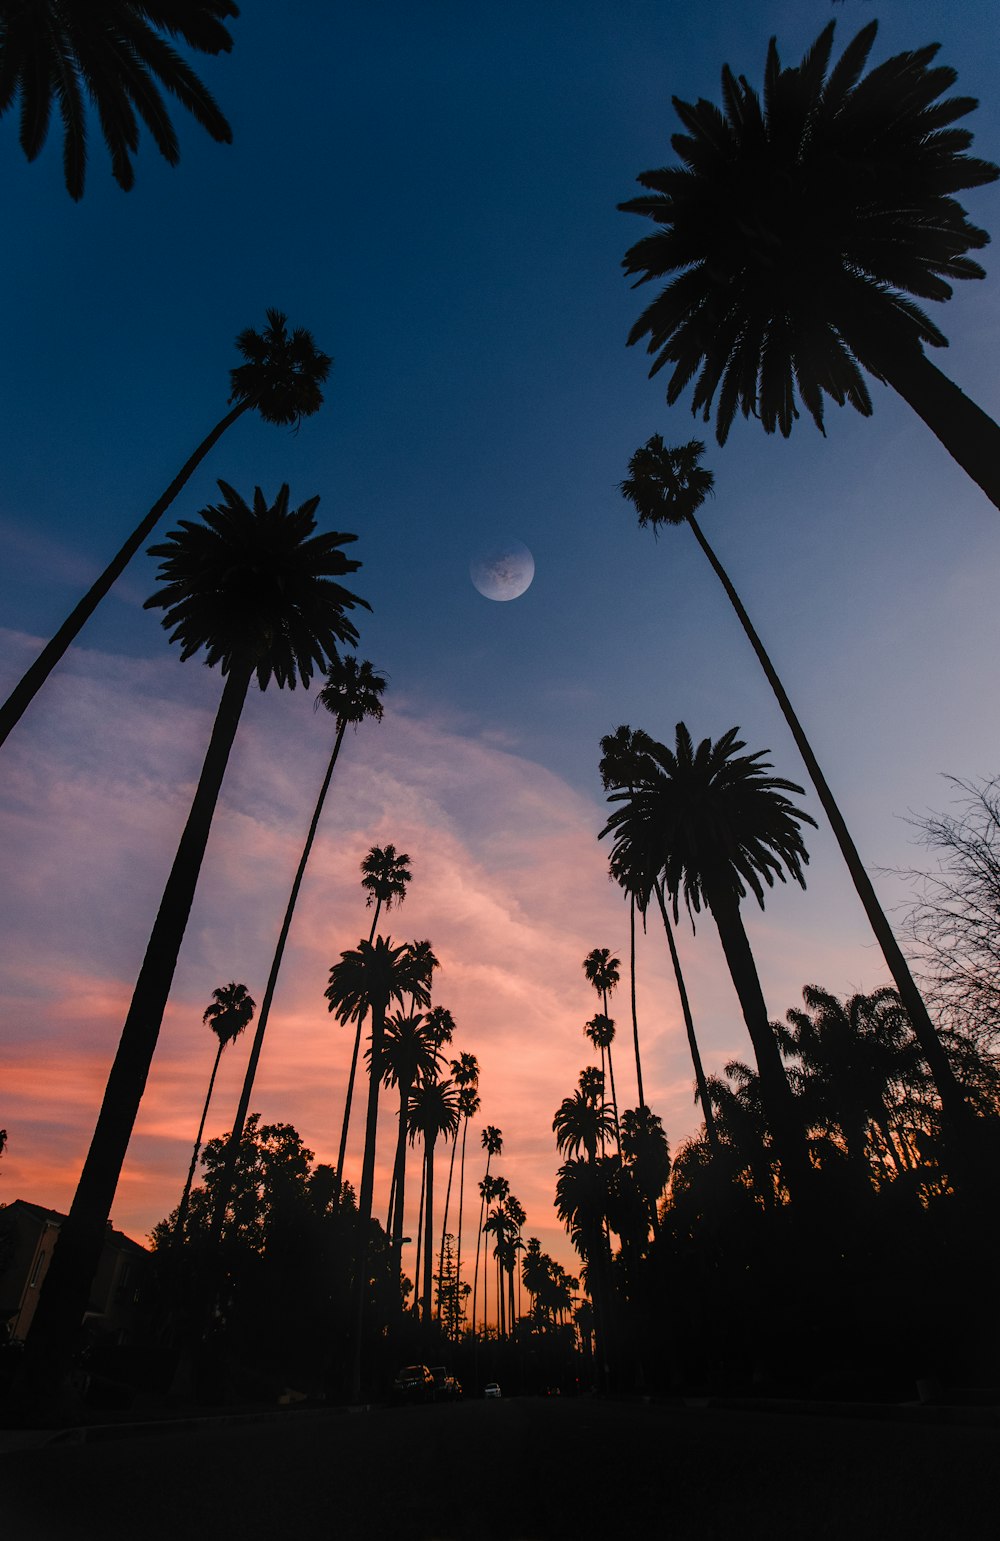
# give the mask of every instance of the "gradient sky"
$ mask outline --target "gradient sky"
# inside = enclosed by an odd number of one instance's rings
[[[95,129],[83,204],[63,193],[58,140],[26,166],[11,118],[0,121],[5,217],[4,409],[0,423],[0,689],[5,693],[209,426],[225,411],[233,336],[277,305],[336,357],[323,411],[294,434],[246,417],[220,442],[161,529],[212,501],[216,479],[320,500],[320,525],[358,533],[356,590],[371,602],[360,651],[391,676],[385,722],[348,736],[292,932],[252,1103],[267,1119],[292,1121],[320,1160],[334,1159],[352,1036],[326,1013],[328,967],[369,928],[357,872],[368,846],[393,842],[413,859],[409,899],[384,927],[397,940],[429,937],[442,963],[434,994],[458,1022],[454,1048],[480,1057],[482,1116],[469,1135],[478,1177],[481,1122],[503,1129],[502,1171],[528,1212],[526,1232],[573,1266],[554,1208],[553,1112],[593,1055],[581,1030],[598,1005],[580,964],[595,945],[628,957],[627,909],[606,876],[598,740],[624,721],[669,741],[680,719],[697,739],[737,725],[786,777],[805,780],[798,756],[725,597],[687,532],[642,533],[617,491],[630,453],[656,431],[675,444],[701,433],[685,401],[671,410],[625,336],[640,307],[618,264],[646,225],[617,211],[641,171],[671,161],[672,95],[716,98],[724,60],[758,83],[770,34],[791,62],[833,16],[841,46],[875,13],[881,25],[874,58],[934,40],[980,108],[971,119],[979,155],[1000,159],[996,3],[733,0],[553,0],[291,3],[244,0],[231,56],[197,64],[234,126],[234,146],[216,146],[178,114],[183,159],[174,171],[146,148],[130,195],[115,188]],[[921,862],[907,815],[948,805],[943,773],[976,778],[997,771],[998,514],[907,408],[873,383],[874,418],[830,408],[825,439],[803,420],[787,443],[739,420],[724,450],[708,446],[718,492],[703,521],[773,656],[887,906],[908,893],[893,869]],[[215,672],[179,662],[146,598],[156,564],[139,555],[7,744],[0,776],[0,981],[2,1196],[68,1207],[222,687]],[[332,734],[306,693],[269,690],[247,702],[139,1120],[113,1210],[114,1224],[141,1238],[178,1199],[215,1047],[200,1018],[215,986],[240,979],[258,999]],[[810,982],[842,995],[886,983],[884,967],[829,834],[809,832],[808,890],[782,889],[746,914],[771,1014],[781,1017]],[[697,1127],[690,1064],[662,935],[640,938],[638,998],[647,1097],[676,1146]],[[993,416],[1000,414],[1000,287],[990,250],[987,277],[933,312],[952,342],[940,365]],[[680,931],[696,1024],[710,1071],[751,1050],[713,928]],[[469,559],[510,537],[531,547],[536,579],[520,600],[493,604],[469,582]],[[229,1128],[249,1044],[225,1054],[208,1133]],[[615,1002],[619,1099],[637,1102],[625,989]],[[997,184],[967,196],[973,222],[999,229]],[[376,1210],[384,1213],[395,1101],[387,1095]],[[360,1118],[347,1175],[360,1168]]]

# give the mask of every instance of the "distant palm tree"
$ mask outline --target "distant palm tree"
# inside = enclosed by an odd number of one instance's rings
[[[834,26],[829,23],[796,66],[783,68],[772,38],[765,70],[763,105],[747,80],[722,69],[723,111],[707,100],[673,103],[686,132],[671,141],[682,164],[643,173],[637,180],[649,192],[620,206],[661,226],[630,249],[622,265],[640,284],[669,277],[628,334],[631,345],[647,337],[653,373],[672,365],[666,400],[672,405],[696,376],[691,408],[708,422],[714,409],[718,441],[724,442],[737,409],[787,436],[798,414],[796,395],[822,431],[824,394],[867,415],[873,410],[863,371],[888,384],[905,399],[991,500],[1000,508],[1000,428],[927,359],[924,346],[945,347],[948,339],[914,301],[950,299],[953,281],[984,277],[984,269],[965,254],[988,244],[988,234],[970,224],[955,194],[996,180],[998,167],[967,155],[972,133],[952,126],[978,104],[969,97],[944,97],[957,78],[954,70],[933,64],[938,44],[897,55],[863,75],[878,27],[873,21],[852,40],[831,69]]]
[[[212,1001],[203,1014],[203,1022],[209,1025],[219,1040],[189,1169],[177,1213],[175,1228],[175,1239],[182,1240],[191,1189],[195,1173],[214,1085],[223,1049],[236,1040],[252,1020],[256,1004],[249,995],[245,985],[231,982],[226,986],[214,989]]]
[[[354,1346],[350,1392],[355,1401],[359,1395],[361,1379],[361,1339],[368,1274],[368,1250],[374,1179],[380,1075],[378,1067],[383,1064],[383,1034],[387,1011],[393,999],[402,1004],[407,994],[424,1006],[430,1001],[426,988],[414,974],[408,945],[393,948],[389,939],[380,935],[374,944],[361,940],[356,949],[342,952],[340,962],[331,967],[329,984],[325,993],[330,1009],[341,1022],[357,1021],[359,1025],[371,1014],[369,1091],[362,1175],[358,1198],[358,1254],[355,1267]]]
[[[606,1055],[611,1086],[612,1130],[614,1134],[617,1148],[620,1155],[620,1130],[611,1050],[615,1034],[615,1022],[602,1013],[598,1013],[585,1024],[584,1032],[586,1036],[595,1047],[601,1049],[602,1065]]]
[[[409,1123],[412,1137],[421,1135],[424,1150],[425,1190],[423,1281],[422,1287],[423,1319],[429,1320],[433,1310],[434,1216],[434,1157],[436,1142],[440,1136],[450,1136],[457,1131],[460,1116],[457,1090],[449,1079],[420,1083],[414,1088],[409,1104]]]
[[[402,903],[406,895],[406,886],[411,879],[408,854],[397,855],[393,845],[383,848],[373,847],[361,863],[361,885],[366,891],[366,907],[376,904],[368,941],[372,943],[383,903],[388,911],[396,903]],[[338,1182],[342,1181],[360,1046],[362,1022],[358,1019],[348,1079],[337,1161]],[[416,1004],[411,1001],[411,1009],[416,1010]]]
[[[247,1114],[271,1006],[297,900],[347,725],[357,726],[368,717],[380,722],[384,713],[380,698],[388,681],[366,660],[358,661],[354,655],[345,654],[332,657],[326,672],[326,683],[317,694],[315,705],[322,705],[336,720],[336,735],[331,755],[319,793],[291,890],[274,952],[235,1119],[230,1137],[234,1151],[238,1150]]]
[[[258,487],[251,507],[230,487],[220,482],[224,501],[203,509],[201,523],[186,521],[151,553],[161,559],[161,588],[145,606],[164,609],[163,623],[187,660],[204,648],[209,666],[220,665],[226,681],[199,782],[146,950],[79,1185],[44,1284],[32,1328],[40,1353],[61,1364],[86,1307],[87,1293],[101,1253],[108,1216],[152,1060],[221,785],[245,698],[255,673],[262,691],[273,677],[279,687],[308,684],[316,667],[322,667],[340,644],[357,641],[357,631],[345,612],[368,604],[336,581],[361,566],[340,549],[357,537],[337,532],[315,534],[318,496],[291,510],[287,485],[269,505]]]
[[[153,5],[136,0],[86,0],[86,4],[63,0],[4,0],[0,8],[0,116],[20,97],[20,144],[29,162],[38,156],[46,140],[54,103],[58,106],[64,133],[63,163],[66,188],[75,201],[83,196],[86,166],[86,123],[88,102],[96,109],[117,185],[127,192],[134,184],[131,156],[138,150],[140,119],[168,164],[176,166],[181,150],[168,114],[160,82],[217,142],[231,143],[231,128],[210,93],[165,37],[178,38],[190,49],[211,55],[231,51],[233,39],[222,20],[239,15],[234,0],[180,0]]]
[[[310,333],[301,328],[288,335],[285,315],[275,310],[267,311],[268,326],[262,334],[246,328],[235,340],[245,362],[230,371],[231,389],[230,402],[238,403],[211,430],[163,493],[28,670],[0,709],[0,742],[1,746],[82,628],[214,444],[243,413],[254,407],[266,422],[285,426],[317,411],[323,400],[320,384],[325,380],[332,360],[317,350]]]
[[[603,1074],[596,1070],[593,1077],[588,1077],[586,1071],[581,1075],[579,1088],[570,1096],[564,1098],[554,1116],[552,1126],[557,1138],[557,1147],[561,1153],[568,1153],[573,1156],[584,1150],[588,1161],[596,1162],[599,1145],[613,1132],[612,1118],[603,1102]]]
[[[458,1093],[459,1113],[463,1131],[463,1155],[464,1151],[464,1132],[467,1128],[468,1119],[478,1108],[479,1100],[476,1094],[479,1072],[478,1061],[475,1055],[465,1052],[457,1059],[451,1061],[451,1079]],[[445,1246],[447,1236],[453,1175],[458,1142],[458,1127],[456,1127],[451,1144],[451,1153],[442,1224],[441,1247],[439,1255],[439,1273],[443,1275]],[[461,1212],[460,1208],[458,1247],[455,1264],[456,1280],[460,1283],[460,1242]]]
[[[967,1147],[972,1137],[970,1112],[967,1102],[845,822],[787,694],[729,578],[693,516],[713,487],[713,474],[698,463],[705,447],[699,440],[668,450],[658,434],[632,456],[622,493],[638,510],[640,526],[688,524],[730,599],[777,700],[838,843],[858,895],[937,1084],[945,1114],[958,1140]]]
[[[440,1062],[440,1053],[426,1014],[398,1012],[387,1019],[382,1048],[382,1079],[384,1085],[397,1087],[399,1097],[398,1133],[391,1188],[389,1229],[396,1269],[400,1269],[403,1240],[405,1200],[405,1155],[411,1093],[416,1086],[436,1079]]]
[[[636,957],[635,936],[636,896],[626,890],[629,901],[630,971],[630,1002],[639,1104],[645,1105],[642,1079],[636,1001]],[[631,753],[631,729],[626,725],[621,725],[611,734],[605,735],[600,742],[601,753],[600,772],[604,789],[608,790],[610,784],[609,777],[618,785],[624,784],[621,779],[615,780],[615,773],[610,769]]]
[[[621,1118],[623,1160],[633,1173],[637,1190],[645,1204],[649,1221],[655,1235],[659,1228],[657,1205],[670,1177],[670,1159],[669,1144],[660,1118],[644,1105],[636,1109],[626,1109]]]
[[[459,1207],[456,1262],[456,1277],[461,1282],[461,1255],[464,1206],[464,1174],[468,1125],[472,1117],[476,1116],[480,1109],[481,1103],[478,1093],[478,1064],[476,1064],[476,1082],[463,1083],[459,1081],[453,1070],[453,1078],[459,1086],[459,1106],[463,1122],[462,1131],[462,1148],[460,1162]],[[476,1057],[462,1055],[462,1059],[473,1059]]]
[[[602,1012],[600,1016],[600,1027],[593,1027],[599,1021],[596,1017],[585,1026],[585,1033],[601,1051],[601,1067],[603,1072],[607,1056],[608,1075],[611,1083],[616,1143],[620,1154],[620,1132],[618,1127],[617,1104],[611,1055],[611,1046],[614,1036],[614,1025],[609,1015],[608,998],[620,981],[620,959],[612,956],[608,948],[594,948],[584,961],[583,966],[586,977],[602,1000]]]
[[[486,1201],[483,1185],[490,1182],[490,1165],[493,1156],[502,1153],[503,1139],[501,1130],[495,1126],[487,1125],[481,1133],[481,1145],[488,1155],[484,1177],[480,1184],[481,1206],[477,1235],[477,1243],[473,1285],[472,1329],[475,1334],[477,1305],[480,1253]],[[485,1324],[485,1301],[484,1303],[484,1326]]]
[[[714,744],[707,737],[695,749],[685,724],[677,724],[675,750],[646,737],[629,773],[630,788],[612,793],[608,801],[619,804],[600,835],[613,835],[614,859],[645,903],[658,880],[671,897],[676,922],[681,893],[692,916],[704,905],[713,915],[754,1049],[770,1124],[790,1194],[799,1198],[810,1184],[803,1132],[768,1016],[740,911],[740,901],[750,890],[763,908],[763,887],[789,874],[804,887],[803,866],[809,860],[801,836],[801,824],[816,822],[790,802],[784,793],[803,790],[794,784],[765,774],[770,768],[761,751],[744,757],[735,727]]]

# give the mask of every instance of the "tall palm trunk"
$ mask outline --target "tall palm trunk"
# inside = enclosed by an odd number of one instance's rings
[[[147,1079],[230,752],[253,673],[253,661],[234,663],[225,685],[197,787],[150,937],[109,1077],[99,1117],[75,1195],[44,1281],[28,1341],[29,1354],[26,1366],[29,1390],[52,1391],[65,1368],[87,1304],[89,1292],[104,1244],[106,1225]]]
[[[201,1147],[205,1125],[223,1049],[225,1045],[224,1040],[220,1037],[197,1135],[194,1145],[192,1157],[178,1210],[178,1214],[173,1239],[175,1243],[182,1241],[191,1190],[196,1170],[198,1157]]]
[[[4,742],[52,671],[135,554],[150,535],[159,520],[205,457],[225,431],[256,402],[246,398],[222,418],[202,441],[163,494],[149,511],[103,572],[26,672],[0,710],[0,746]]]
[[[938,1089],[944,1116],[961,1148],[964,1168],[970,1167],[974,1119],[901,950],[895,938],[841,814],[786,693],[734,587],[692,514],[686,515],[688,524],[728,595],[776,697],[839,846],[856,889]],[[1000,476],[1000,445],[993,477]],[[925,359],[926,367],[939,374]]]
[[[460,1165],[460,1176],[458,1230],[456,1252],[456,1277],[460,1291],[461,1285],[461,1259],[463,1216],[464,1196],[464,1174],[467,1132],[470,1117],[466,1116],[463,1123],[462,1150]],[[456,1312],[456,1336],[457,1338],[459,1316]]]
[[[411,1082],[399,1083],[399,1124],[391,1191],[392,1216],[391,1221],[391,1244],[397,1273],[401,1275],[405,1200],[405,1150],[409,1102],[412,1086]]]
[[[887,382],[911,407],[930,429],[953,458],[980,487],[990,501],[1000,509],[1000,426],[956,385],[917,347],[901,355],[896,351],[877,354],[877,368]]]
[[[645,1101],[642,1080],[637,1017],[636,996],[635,898],[634,894],[630,894],[630,998],[637,1080],[638,1102],[640,1107],[645,1106]]]
[[[423,1303],[422,1320],[429,1321],[433,1313],[433,1264],[434,1250],[433,1227],[434,1167],[434,1156],[436,1140],[436,1134],[432,1132],[425,1139],[426,1196],[425,1201],[424,1232],[424,1252]]]
[[[358,1200],[357,1252],[354,1283],[354,1336],[351,1384],[351,1399],[356,1402],[360,1398],[362,1342],[365,1304],[368,1286],[370,1235],[376,1149],[378,1107],[380,1080],[377,1067],[381,1064],[386,1002],[375,999],[371,1004],[371,1066],[367,1106],[366,1129],[361,1181]]]
[[[717,1157],[719,1153],[719,1144],[713,1109],[697,1041],[686,988],[661,885],[656,882],[655,889],[664,926],[682,1009],[689,1046],[695,1074],[699,1100],[705,1120],[707,1137],[711,1151]]]
[[[296,903],[346,728],[346,719],[339,724],[332,752],[316,803],[294,879],[276,945],[255,1032],[237,1111],[227,1148],[226,1157],[213,1217],[211,1237],[214,1244],[218,1244],[235,1171],[235,1167],[272,1002]],[[339,1190],[339,1167],[337,1181]]]
[[[811,1185],[804,1133],[774,1034],[769,1024],[768,1014],[754,960],[736,898],[715,894],[710,897],[710,905],[753,1047],[758,1070],[761,1096],[786,1185],[793,1200],[807,1204]]]
[[[350,1120],[363,1025],[363,1018],[358,1019],[351,1059],[336,1169],[336,1181],[338,1192],[342,1182]],[[368,940],[370,946],[374,938],[382,902],[378,899]]]
[[[439,1257],[439,1273],[443,1278],[445,1242],[447,1231],[455,1158],[458,1141],[456,1128],[452,1141],[452,1148],[451,1153],[442,1227],[441,1245]]]
[[[423,1240],[426,1176],[426,1164],[422,1158],[420,1166],[421,1176],[421,1185],[418,1209],[418,1219],[416,1231],[416,1256],[414,1270],[414,1314],[419,1316],[421,1303],[421,1264],[423,1248]]]

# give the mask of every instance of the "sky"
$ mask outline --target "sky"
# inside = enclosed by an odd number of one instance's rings
[[[502,1172],[528,1212],[526,1232],[572,1268],[575,1260],[554,1212],[554,1112],[594,1056],[582,1028],[599,1006],[581,965],[594,946],[628,957],[627,908],[608,878],[598,741],[622,722],[669,742],[681,720],[697,740],[735,727],[792,782],[806,779],[794,745],[721,589],[687,531],[643,532],[617,490],[632,452],[657,431],[671,444],[703,436],[717,491],[702,520],[770,651],[885,905],[902,925],[906,869],[926,862],[910,819],[949,804],[947,776],[988,777],[1000,769],[996,705],[998,513],[908,408],[873,382],[873,418],[830,407],[825,438],[803,419],[787,442],[739,420],[722,450],[683,400],[671,409],[626,334],[644,302],[621,275],[621,257],[648,226],[618,211],[641,171],[672,162],[673,96],[717,98],[723,62],[759,82],[770,35],[792,62],[833,17],[840,47],[875,14],[880,24],[873,60],[934,40],[980,107],[970,119],[978,155],[1000,160],[993,2],[745,0],[553,0],[285,3],[244,0],[231,56],[195,63],[233,125],[233,146],[216,145],[177,110],[182,160],[173,170],[145,145],[130,194],[115,187],[95,128],[83,203],[64,194],[57,138],[28,166],[11,117],[0,121],[5,220],[4,405],[0,423],[0,693],[5,694],[225,407],[235,334],[277,306],[335,358],[322,411],[293,432],[244,416],[213,451],[161,525],[161,535],[214,499],[217,479],[302,502],[318,493],[320,526],[357,533],[355,590],[369,601],[359,651],[390,677],[384,722],[348,734],[297,911],[251,1103],[266,1119],[292,1122],[319,1161],[335,1159],[352,1037],[325,1008],[329,967],[368,930],[358,866],[369,846],[391,842],[412,858],[409,897],[380,927],[396,941],[428,937],[440,961],[433,996],[457,1021],[453,1051],[478,1055],[482,1112],[470,1129],[470,1180],[482,1175],[481,1126],[503,1130]],[[215,672],[179,658],[144,599],[155,589],[155,559],[140,553],[4,747],[0,769],[0,1126],[8,1129],[0,1196],[68,1208],[222,688]],[[139,1240],[178,1202],[215,1048],[201,1017],[215,987],[236,979],[258,1000],[333,734],[308,692],[270,689],[247,700],[142,1106],[111,1215]],[[779,1019],[813,982],[841,996],[882,986],[888,977],[830,834],[808,830],[808,888],[783,887],[744,910],[771,1016]],[[638,1013],[645,1093],[675,1148],[698,1127],[684,1030],[663,937],[652,926],[637,946]],[[989,248],[986,277],[933,311],[951,346],[934,360],[994,418],[1000,413],[1000,284]],[[695,1022],[709,1073],[752,1052],[715,934],[706,921],[678,932]],[[472,586],[469,563],[512,539],[531,549],[536,576],[521,598],[495,603]],[[229,1129],[249,1048],[246,1038],[224,1054],[207,1133]],[[638,1102],[624,971],[614,1063],[621,1106]],[[375,1206],[384,1215],[396,1108],[385,1096]],[[972,222],[998,230],[997,184],[966,195]],[[363,1130],[356,1117],[346,1175],[358,1180]],[[823,821],[811,790],[800,804]]]

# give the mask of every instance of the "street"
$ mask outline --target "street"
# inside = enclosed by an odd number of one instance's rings
[[[555,1398],[509,1400],[369,1411],[292,1414],[280,1420],[17,1451],[0,1458],[0,1526],[10,1541],[158,1541],[198,1535],[365,1541],[397,1536],[413,1541],[546,1541],[650,1532],[667,1541],[820,1541],[977,1541],[997,1534],[995,1478],[1000,1430]]]

